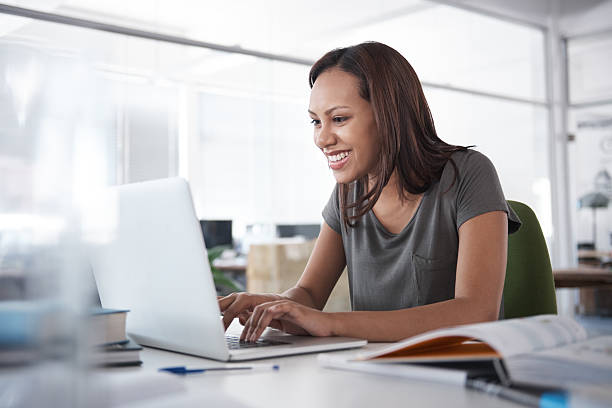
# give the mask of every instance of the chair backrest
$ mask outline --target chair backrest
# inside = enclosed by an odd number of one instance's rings
[[[543,314],[557,314],[557,309],[554,282],[548,250],[540,225],[535,214],[531,208],[523,203],[515,201],[508,201],[508,203],[521,220],[522,224],[519,230],[508,237],[508,250],[507,265],[504,289],[504,318],[511,318]]]

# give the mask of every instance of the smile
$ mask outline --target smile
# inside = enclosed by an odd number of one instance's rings
[[[329,165],[330,168],[334,170],[338,170],[342,168],[350,158],[350,151],[344,151],[337,154],[327,156]]]

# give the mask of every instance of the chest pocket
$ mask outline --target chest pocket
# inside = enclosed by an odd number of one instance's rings
[[[412,259],[414,267],[417,290],[417,305],[424,305],[447,300],[454,298],[454,294],[456,275],[456,259],[452,258],[442,259],[429,259],[416,254],[412,254]]]

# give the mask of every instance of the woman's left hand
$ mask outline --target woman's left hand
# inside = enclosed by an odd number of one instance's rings
[[[250,317],[245,324],[241,336],[241,340],[246,341],[255,342],[267,327],[272,327],[291,334],[303,335],[308,334],[314,336],[330,336],[333,334],[332,327],[332,320],[330,314],[311,308],[290,300],[282,299],[261,304],[255,307]]]

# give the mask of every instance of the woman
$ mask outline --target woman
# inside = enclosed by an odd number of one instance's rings
[[[303,274],[295,286],[280,295],[240,293],[218,299],[225,327],[236,317],[245,325],[241,340],[256,341],[268,325],[293,334],[355,337],[375,341],[395,341],[435,328],[497,319],[500,312],[507,254],[507,235],[519,228],[520,222],[505,201],[494,167],[485,156],[468,148],[446,144],[437,136],[431,114],[416,73],[402,55],[384,44],[370,42],[329,52],[314,64],[310,72],[311,94],[309,112],[313,123],[315,144],[326,155],[337,184],[323,212],[324,222],[319,237]],[[328,313],[321,311],[345,266],[348,270],[352,312]]]

